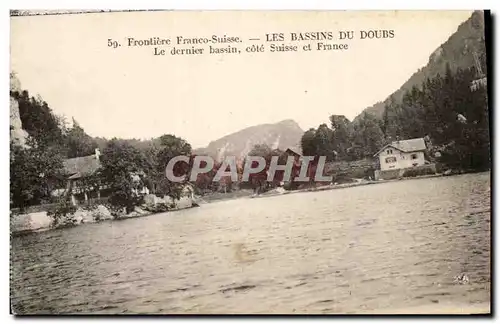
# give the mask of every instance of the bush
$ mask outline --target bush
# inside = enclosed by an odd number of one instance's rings
[[[300,184],[299,182],[287,182],[283,185],[283,189],[284,189],[288,191],[297,190]]]
[[[134,194],[131,190],[127,188],[123,189],[120,188],[112,193],[109,198],[109,202],[115,212],[115,215],[118,216],[121,211],[125,208],[125,213],[129,213],[133,211],[136,206],[140,206],[144,201],[144,197],[139,195]]]
[[[375,177],[375,169],[373,168],[367,168],[366,170],[365,168],[364,179],[374,179]]]
[[[435,174],[434,170],[432,168],[428,167],[427,168],[423,168],[413,169],[408,170],[403,173],[403,177],[413,177],[426,175],[430,175]]]
[[[438,173],[442,173],[446,171],[447,170],[446,166],[442,163],[439,163],[439,162],[435,164],[436,166],[436,172]]]
[[[168,205],[165,203],[161,202],[154,205],[146,206],[143,208],[146,210],[153,213],[157,213],[166,212],[170,209]]]
[[[69,200],[63,200],[54,207],[48,210],[47,213],[48,216],[52,217],[53,221],[53,225],[52,226],[57,228],[62,227],[66,227],[73,226],[77,225],[77,220],[73,216],[77,209]]]

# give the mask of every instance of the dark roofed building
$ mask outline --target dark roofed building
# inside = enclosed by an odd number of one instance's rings
[[[301,151],[295,148],[288,148],[285,152],[290,155],[297,156],[295,157],[299,157],[302,155],[299,153],[297,153]]]
[[[99,152],[96,148],[96,154],[87,156],[68,159],[63,162],[63,173],[70,179],[79,179],[83,177],[89,176],[95,173],[99,169],[101,165],[99,159]]]
[[[87,194],[95,194],[97,199],[101,198],[101,191],[103,191],[104,197],[107,196],[109,187],[105,184],[100,183],[99,188],[94,188],[94,183],[86,183],[85,179],[95,174],[101,166],[100,159],[100,153],[99,149],[95,149],[95,154],[87,156],[79,157],[68,159],[63,162],[63,173],[66,177],[67,181],[67,185],[64,191],[71,194],[72,203],[76,205],[78,201],[83,200],[88,201],[91,197]],[[135,182],[140,182],[141,178],[145,175],[144,172],[130,173],[131,179]],[[138,194],[149,194],[149,189],[145,186],[141,189],[132,189]]]
[[[82,180],[94,174],[101,166],[99,159],[100,155],[99,149],[95,149],[95,154],[87,156],[79,157],[68,159],[63,162],[63,173],[68,181],[67,184],[66,189],[71,195],[72,202],[75,206],[78,200],[76,196],[82,196],[85,201],[89,199],[86,191],[82,185]],[[97,198],[100,198],[100,187],[97,191]]]

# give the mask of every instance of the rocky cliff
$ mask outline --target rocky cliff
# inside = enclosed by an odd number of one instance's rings
[[[17,100],[11,95],[10,98],[10,135],[11,139],[14,143],[18,145],[25,146],[28,133],[22,128],[22,124],[19,111],[19,105]],[[21,86],[20,82],[14,73],[10,73],[10,92],[21,92]]]

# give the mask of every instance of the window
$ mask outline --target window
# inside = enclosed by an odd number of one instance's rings
[[[387,154],[393,154],[393,150],[392,149],[388,149],[387,152]]]
[[[418,158],[417,154],[412,154],[411,157],[411,159],[416,160],[414,159],[418,159]]]
[[[394,163],[396,162],[396,158],[394,157],[387,157],[385,160],[386,163]]]

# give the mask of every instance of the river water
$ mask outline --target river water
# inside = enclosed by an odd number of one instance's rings
[[[89,313],[162,313],[244,314],[261,313],[339,313],[378,312],[388,309],[403,309],[422,306],[440,307],[490,305],[490,172],[448,177],[408,180],[335,190],[293,194],[264,198],[223,201],[191,209],[139,218],[79,226],[74,228],[36,233],[11,239],[11,303],[13,311],[18,314]],[[466,274],[470,282],[463,284],[454,281],[455,275]]]

